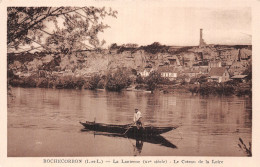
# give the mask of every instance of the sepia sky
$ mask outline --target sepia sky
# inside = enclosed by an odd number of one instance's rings
[[[162,44],[183,46],[188,45],[199,45],[199,34],[200,28],[202,28],[205,42],[208,44],[251,44],[251,8],[242,7],[226,8],[220,8],[216,7],[212,8],[185,7],[157,6],[141,5],[137,6],[133,4],[133,6],[122,6],[112,7],[113,9],[118,11],[118,19],[110,18],[105,20],[106,23],[112,27],[106,30],[100,37],[106,40],[106,44],[107,46],[113,43],[121,44],[132,43],[136,43],[140,45],[145,45],[150,44],[156,41]]]

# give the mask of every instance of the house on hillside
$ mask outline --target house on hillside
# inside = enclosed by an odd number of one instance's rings
[[[154,71],[154,70],[151,66],[147,66],[146,68],[145,66],[145,69],[139,72],[139,74],[141,77],[145,77],[149,76],[152,71]]]
[[[200,68],[189,68],[187,69],[188,68],[184,69],[183,70],[180,75],[181,76],[184,78],[185,82],[189,83],[192,79],[197,78],[198,78],[203,74]]]
[[[247,75],[236,75],[230,78],[232,79],[239,82],[246,82],[246,79]]]
[[[198,70],[194,70],[188,69],[190,70],[185,70],[184,69],[183,74],[189,77],[190,78],[196,77],[200,74],[202,74],[200,70],[196,69]]]
[[[195,70],[199,71],[199,74],[208,74],[209,73],[209,69],[208,66],[194,66],[193,65],[192,70],[193,70],[197,71]]]
[[[158,73],[162,74],[161,75],[161,77],[166,78],[168,78],[170,80],[175,80],[177,78],[178,74],[179,71],[176,69],[172,67],[159,67],[158,69]]]
[[[210,61],[208,64],[209,68],[218,67],[222,67],[222,65],[221,61]]]
[[[215,81],[220,83],[221,82],[225,82],[229,80],[230,80],[230,76],[227,70],[225,69],[227,68],[221,67],[215,67],[211,68],[211,69],[209,73],[209,77],[208,81],[210,82]]]

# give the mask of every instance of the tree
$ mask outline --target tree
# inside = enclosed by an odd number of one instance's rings
[[[161,77],[160,73],[155,72],[151,72],[148,77],[145,78],[146,83],[148,87],[148,91],[149,89],[153,94],[153,92],[156,88],[162,78]]]
[[[88,84],[88,88],[92,90],[94,90],[98,88],[98,83],[100,82],[101,78],[100,76],[96,74],[96,75],[93,76],[89,79]]]
[[[208,81],[208,77],[204,75],[200,76],[197,80],[200,84],[204,83]]]
[[[252,80],[252,64],[250,64],[242,74],[243,75],[247,75],[246,80],[248,81]]]
[[[168,51],[170,47],[165,45],[161,45],[159,42],[155,42],[150,45],[145,46],[141,46],[140,49],[144,49],[146,52],[150,53],[155,54],[159,52],[164,53],[168,52]]]
[[[111,73],[107,75],[106,89],[110,91],[120,91],[125,88],[131,84],[131,80],[129,76],[129,72],[127,70],[120,68],[119,67],[115,73]]]
[[[112,43],[109,47],[110,50],[119,48],[119,47],[116,43]]]
[[[101,47],[106,42],[98,40],[98,33],[109,27],[110,26],[104,24],[101,20],[108,16],[116,17],[117,13],[118,12],[111,9],[107,10],[105,7],[101,8],[91,7],[8,7],[7,10],[8,17],[7,24],[7,35],[8,53],[9,53],[15,50],[23,50],[24,46],[28,45],[32,48],[24,51],[25,53],[35,49],[51,52],[69,53],[84,49],[87,50]]]
[[[125,47],[132,48],[137,48],[138,46],[138,44],[134,43],[129,43],[125,45]]]

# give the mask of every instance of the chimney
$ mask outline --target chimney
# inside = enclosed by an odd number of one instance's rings
[[[200,29],[200,44],[203,40],[203,29]]]
[[[200,41],[199,46],[200,48],[206,45],[205,41],[204,43],[203,34],[203,29],[200,29]]]

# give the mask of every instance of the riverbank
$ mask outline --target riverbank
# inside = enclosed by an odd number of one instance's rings
[[[30,75],[31,76],[20,77],[11,73],[8,77],[8,85],[15,87],[25,87],[23,88],[30,87],[48,88],[65,89],[88,89],[92,90],[97,89],[106,89],[110,91],[120,91],[125,88],[126,88],[134,82],[133,78],[130,71],[125,70],[121,69],[118,69],[114,72],[110,72],[106,74],[108,75],[98,75],[98,74],[87,77],[82,76],[68,75],[61,76],[51,75],[45,76],[47,75],[41,75],[37,73]]]
[[[14,87],[22,87],[26,88],[35,87],[44,88],[67,89],[87,89],[91,90],[100,89],[106,89],[110,91],[119,91],[123,90],[134,91],[150,91],[148,85],[144,83],[138,84],[132,84],[135,82],[129,78],[124,79],[125,81],[119,80],[121,81],[116,81],[115,78],[109,78],[105,76],[99,77],[101,76],[95,76],[88,78],[70,76],[66,76],[58,78],[54,77],[48,78],[34,76],[25,77],[21,78],[17,77],[12,77],[14,78],[8,80],[8,84]],[[252,89],[251,82],[245,83],[239,83],[231,81],[225,83],[207,82],[200,84],[190,84],[186,83],[182,84],[165,84],[159,83],[161,84],[156,85],[155,91],[159,91],[163,93],[191,93],[195,95],[221,95],[228,96],[232,95],[241,96],[245,95],[252,96]]]
[[[251,86],[247,83],[242,83],[235,85],[228,83],[204,83],[202,84],[196,84],[176,85],[173,86],[169,85],[161,85],[159,88],[160,91],[164,93],[191,93],[195,95],[205,95],[203,96],[211,95],[230,96],[232,95],[241,96],[245,95],[252,96],[252,91]]]

